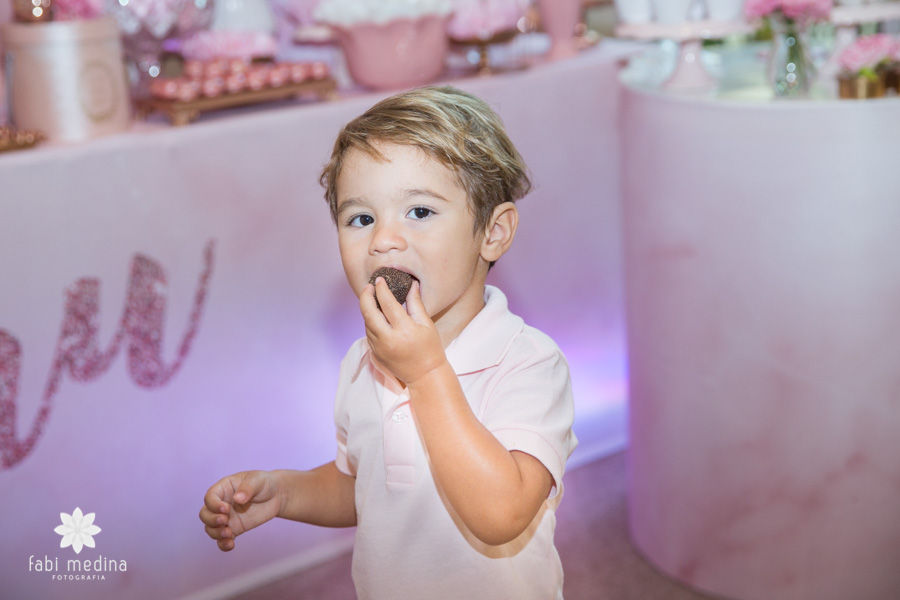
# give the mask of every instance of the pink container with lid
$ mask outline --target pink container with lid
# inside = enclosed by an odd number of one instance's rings
[[[0,26],[0,36],[6,56],[9,119],[17,128],[41,130],[53,141],[79,141],[122,131],[129,126],[131,110],[119,32],[113,17],[102,17],[97,19],[42,23],[7,23]]]

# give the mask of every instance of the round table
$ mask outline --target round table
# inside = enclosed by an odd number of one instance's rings
[[[860,101],[746,101],[678,96],[625,84],[622,93],[623,227],[630,384],[629,516],[631,534],[638,549],[662,571],[688,585],[721,596],[744,600],[896,600],[900,595],[900,175],[900,98]]]

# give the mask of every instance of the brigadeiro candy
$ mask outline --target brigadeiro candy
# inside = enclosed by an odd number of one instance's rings
[[[213,60],[215,61],[204,62],[204,69],[203,78],[225,77],[229,72],[225,61]]]
[[[191,79],[198,80],[203,78],[205,73],[205,65],[202,61],[194,59],[189,59],[184,62],[183,72],[185,76]]]
[[[383,267],[375,271],[368,282],[374,284],[377,277],[383,277],[394,297],[400,304],[404,303],[412,284],[415,278],[408,273],[393,268]],[[381,308],[376,296],[376,305]]]
[[[259,66],[254,66],[247,72],[247,88],[255,91],[267,87],[269,80],[269,70],[267,67]]]
[[[178,94],[178,84],[176,80],[171,78],[160,78],[150,81],[150,91],[152,96],[165,99],[175,99]]]
[[[177,100],[186,102],[194,100],[200,95],[201,89],[201,82],[187,79],[178,79],[176,82],[176,96]]]
[[[292,83],[300,83],[311,77],[311,67],[305,63],[292,63],[290,66],[290,75]]]
[[[246,72],[248,69],[249,65],[248,61],[242,58],[234,58],[229,61],[229,70],[231,73]]]
[[[203,80],[202,85],[202,92],[205,97],[216,97],[222,94],[225,88],[225,83],[224,78],[220,77]]]
[[[320,79],[325,78],[328,74],[328,66],[323,62],[317,62],[312,63],[311,68],[311,74],[314,79]]]
[[[242,91],[246,87],[247,77],[244,73],[234,73],[229,75],[225,79],[225,89],[230,93],[236,93]]]
[[[285,64],[276,64],[271,69],[269,75],[269,84],[274,87],[279,87],[290,81],[290,67]]]

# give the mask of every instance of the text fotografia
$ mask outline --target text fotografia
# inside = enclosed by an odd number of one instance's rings
[[[46,555],[42,558],[37,558],[32,554],[29,558],[28,568],[29,572],[38,572],[51,574],[52,580],[71,581],[104,581],[108,573],[127,571],[127,564],[125,560],[116,560],[101,556],[94,559],[67,559],[63,565],[66,569],[61,572],[59,557],[50,558]]]

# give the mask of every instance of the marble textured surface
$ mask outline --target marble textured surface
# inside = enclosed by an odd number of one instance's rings
[[[745,103],[673,97],[626,88],[622,99],[623,223],[630,381],[630,526],[636,545],[659,568],[689,585],[740,600],[893,600],[900,597],[900,268],[898,245],[900,182],[894,175],[900,148],[900,101]]]

